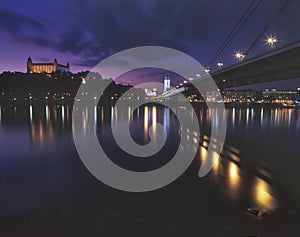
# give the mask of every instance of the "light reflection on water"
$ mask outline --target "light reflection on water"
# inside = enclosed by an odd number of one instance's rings
[[[236,196],[237,194],[237,192],[240,186],[240,171],[238,167],[235,163],[231,162],[229,164],[228,171],[228,175],[229,185],[233,195]]]
[[[299,164],[292,154],[298,154],[297,146],[293,145],[297,140],[299,144],[300,114],[296,109],[233,108],[228,110],[228,124],[227,141],[225,145],[225,150],[232,146],[241,151],[238,155],[235,151],[230,153],[223,152],[219,160],[218,154],[213,154],[215,164],[208,178],[217,180],[215,187],[223,190],[224,196],[228,196],[234,202],[245,202],[247,207],[255,207],[272,211],[284,205],[277,190],[277,186],[283,187],[285,183],[290,180],[289,174],[282,172],[282,166],[288,167],[291,174],[298,175],[297,168]],[[0,106],[0,129],[16,128],[20,126],[27,127],[32,147],[37,147],[42,151],[50,146],[55,150],[62,142],[60,138],[71,137],[71,122],[72,106],[42,106],[30,105],[22,113],[22,108]],[[162,123],[167,134],[176,129],[176,121],[169,109],[156,106],[148,105],[136,110],[131,117],[132,108],[128,107],[123,111],[118,111],[113,107],[94,106],[91,112],[87,108],[82,112],[83,120],[83,129],[87,129],[87,122],[89,118],[101,128],[109,128],[109,123],[120,119],[130,122],[134,132],[138,134],[137,138],[144,141],[148,140],[150,126],[152,125],[153,139],[157,133],[155,123]],[[200,121],[201,135],[209,134],[210,122],[214,110],[197,109],[197,113]],[[260,165],[262,159],[270,169],[277,171],[267,179],[255,173],[256,169],[265,169]],[[207,157],[207,149],[210,139],[202,140],[198,156],[201,164]],[[293,195],[299,195],[297,178],[295,182],[290,185]],[[177,108],[177,112],[190,116],[190,111],[185,108]],[[189,139],[194,139],[194,136],[198,136],[197,131],[186,131]],[[276,154],[281,149],[286,149],[285,162],[282,161],[282,156]],[[8,142],[22,143],[21,138],[17,137]],[[272,180],[273,175],[279,175],[276,180]],[[71,144],[63,142],[64,147]],[[273,145],[278,141],[280,146]],[[61,135],[63,127],[65,134]],[[197,118],[190,117],[191,121]],[[10,149],[5,152],[10,154]],[[278,180],[284,180],[281,184]],[[194,177],[198,179],[195,172]],[[288,149],[284,148],[288,145]]]
[[[255,178],[255,179],[253,191],[255,203],[256,204],[258,208],[265,209],[271,211],[275,210],[278,206],[278,202],[272,193],[274,192],[271,185],[262,179],[258,177]]]
[[[213,167],[212,172],[213,177],[219,180],[223,180],[227,189],[227,193],[230,198],[234,200],[239,200],[242,195],[242,188],[249,189],[251,193],[252,199],[250,203],[251,207],[269,211],[273,211],[277,209],[279,205],[277,200],[274,196],[275,191],[273,187],[266,181],[264,179],[253,174],[247,174],[247,178],[253,176],[252,184],[247,183],[241,175],[242,170],[236,162],[237,157],[232,160],[228,159],[232,157],[220,157],[215,151],[213,154],[213,159],[215,163]],[[205,147],[201,146],[200,145],[199,152],[200,161],[204,162],[207,157],[208,153]],[[244,186],[242,186],[244,182]]]

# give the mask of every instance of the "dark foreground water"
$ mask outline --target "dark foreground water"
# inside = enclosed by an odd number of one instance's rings
[[[151,236],[165,233],[179,236],[183,233],[203,234],[199,236],[290,236],[296,232],[300,217],[300,155],[300,109],[232,108],[228,110],[228,128],[224,150],[221,158],[210,173],[202,179],[197,174],[202,161],[206,158],[206,149],[209,142],[210,119],[211,113],[202,107],[195,110],[199,117],[202,141],[194,161],[188,170],[173,183],[159,190],[143,193],[130,193],[116,190],[105,185],[92,176],[83,165],[76,151],[72,135],[72,108],[68,106],[42,106],[38,105],[24,106],[0,106],[0,217],[1,230],[5,225],[6,236],[18,226],[31,229],[37,229],[58,236],[48,225],[43,225],[39,220],[43,219],[55,225],[62,225],[62,230],[71,229],[78,233],[85,228],[90,231],[95,229],[95,234],[102,233],[107,234],[113,227],[115,236],[138,234],[142,236]],[[123,111],[117,111],[109,106],[96,108],[95,122],[98,127],[98,137],[106,152],[114,162],[125,168],[136,170],[152,170],[167,163],[176,151],[179,140],[179,128],[178,121],[168,109],[158,106],[148,105],[137,110],[131,118],[127,116],[130,106]],[[164,125],[168,136],[164,148],[156,155],[147,159],[141,159],[127,155],[115,144],[111,134],[110,125],[117,117],[130,122],[130,129],[132,136],[137,143],[144,144],[148,141],[149,126],[156,120]],[[245,213],[248,207],[268,211],[269,215],[259,222]],[[60,223],[61,216],[67,217],[67,227]],[[178,107],[178,111],[189,116],[186,108]],[[80,219],[68,219],[75,216]]]

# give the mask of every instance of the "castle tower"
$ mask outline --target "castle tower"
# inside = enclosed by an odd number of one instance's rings
[[[167,74],[164,78],[164,88],[163,92],[166,93],[171,87],[171,79],[169,75]]]
[[[28,57],[27,64],[27,73],[31,73],[32,71],[32,61],[31,57]]]
[[[57,63],[58,65],[57,60],[55,57],[53,65],[54,67],[53,71],[56,72],[57,70]]]

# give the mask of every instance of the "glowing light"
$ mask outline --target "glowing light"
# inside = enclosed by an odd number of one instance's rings
[[[229,168],[229,175],[231,183],[234,185],[236,184],[238,177],[238,169],[236,164],[232,162],[231,161]]]
[[[276,37],[271,35],[269,36],[267,36],[265,40],[266,46],[267,44],[270,49],[271,49],[275,47],[275,45],[278,41]]]
[[[245,57],[247,55],[244,54],[240,51],[236,51],[234,55],[235,59],[239,60],[237,61],[242,61]]]
[[[239,172],[239,168],[234,162],[230,162],[229,166],[228,167],[228,179],[230,190],[231,190],[230,195],[233,199],[236,199],[238,196],[239,189],[241,180]]]
[[[131,116],[132,118],[131,113],[131,107],[128,107],[128,121],[130,121]],[[130,97],[129,98],[130,100]]]
[[[152,125],[155,125],[157,122],[157,111],[156,106],[153,106],[152,111]]]
[[[205,147],[201,146],[198,148],[200,149],[199,154],[200,154],[200,158],[201,162],[204,162],[206,160],[207,156],[207,149],[206,151]]]
[[[30,122],[34,121],[33,120],[33,109],[31,104],[29,109],[30,111],[29,110],[30,113]]]
[[[220,70],[222,68],[224,64],[222,62],[218,62],[217,64]]]
[[[148,135],[148,122],[149,110],[148,106],[145,106],[144,109],[144,133],[147,138]]]
[[[45,109],[46,115],[46,120],[47,124],[49,121],[49,117],[50,115],[49,114],[50,110],[48,106],[47,105]]]
[[[260,178],[257,178],[255,183],[254,190],[254,196],[256,203],[260,208],[264,208],[268,210],[274,210],[278,206],[277,201],[272,195],[271,192],[271,186],[266,182]]]
[[[62,106],[61,117],[62,115],[62,123],[64,123],[65,119],[65,115],[64,117],[65,113],[65,108],[66,107]]]
[[[97,106],[94,106],[94,125],[98,124],[97,123]]]

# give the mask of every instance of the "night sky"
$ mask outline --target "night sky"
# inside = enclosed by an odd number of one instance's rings
[[[30,55],[34,62],[52,62],[56,57],[58,62],[64,64],[70,62],[72,72],[90,70],[103,59],[121,50],[137,46],[154,45],[174,48],[189,54],[196,59],[204,66],[206,66],[228,34],[249,5],[252,0],[239,1],[235,0],[121,0],[30,0],[1,0],[0,11],[0,71],[26,71],[26,60]],[[233,56],[235,50],[246,50],[267,23],[272,16],[285,0],[265,0],[255,13],[222,54],[217,61],[223,62],[225,67],[235,63]],[[288,8],[270,28],[266,34],[278,36],[279,41],[278,46],[287,44],[300,39],[299,17],[300,1],[294,0]],[[285,88],[300,87],[299,79],[270,85]],[[268,50],[262,38],[249,56],[259,54]],[[152,70],[151,75],[161,76]]]

